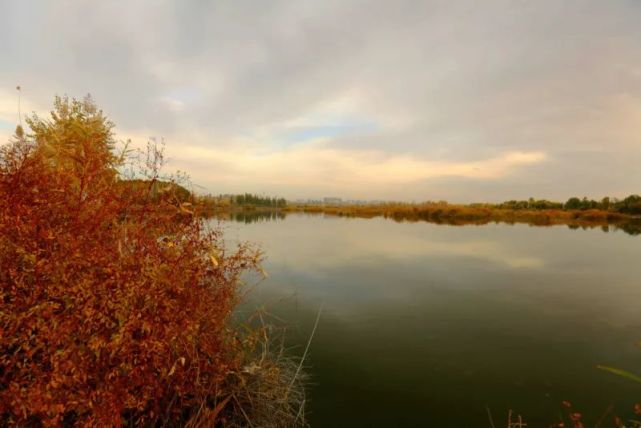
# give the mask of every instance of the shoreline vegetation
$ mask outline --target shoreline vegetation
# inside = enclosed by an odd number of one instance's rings
[[[532,199],[521,201],[510,201],[499,204],[478,204],[461,205],[444,202],[406,203],[395,202],[370,204],[303,204],[289,203],[281,198],[257,197],[239,199],[234,195],[213,197],[209,196],[195,197],[196,207],[206,216],[249,222],[258,218],[275,219],[284,217],[289,213],[300,213],[357,218],[370,218],[381,217],[399,221],[424,221],[432,223],[460,226],[467,225],[481,225],[493,223],[518,224],[526,224],[534,226],[547,226],[564,225],[574,229],[579,228],[600,228],[605,231],[620,230],[632,235],[641,234],[641,196],[631,195],[621,200],[604,198],[599,202],[585,198],[581,199],[574,197],[563,203]],[[260,199],[262,203],[247,202]]]
[[[198,213],[182,178],[162,175],[163,153],[153,143],[144,151],[117,150],[111,124],[89,98],[81,101],[57,97],[49,120],[34,115],[27,119],[28,132],[19,125],[11,141],[0,146],[0,393],[0,426],[173,426],[198,427],[221,426],[306,426],[303,360],[290,357],[279,343],[275,326],[232,318],[246,291],[241,280],[260,280],[262,253],[244,242],[233,248],[225,247],[221,230],[210,226]]]
[[[578,210],[550,209],[524,209],[498,208],[486,206],[454,205],[435,203],[424,204],[394,204],[343,206],[330,206],[306,205],[288,206],[284,211],[329,215],[334,216],[367,218],[382,217],[399,221],[424,221],[432,223],[460,226],[467,225],[483,225],[493,223],[515,224],[519,223],[535,226],[544,226],[565,225],[571,228],[593,228],[600,227],[605,231],[609,231],[610,226],[634,235],[641,233],[641,216],[596,209]]]

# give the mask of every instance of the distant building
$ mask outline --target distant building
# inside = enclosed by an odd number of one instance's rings
[[[323,203],[326,205],[340,205],[342,204],[342,200],[341,198],[333,197],[326,197],[323,199]]]

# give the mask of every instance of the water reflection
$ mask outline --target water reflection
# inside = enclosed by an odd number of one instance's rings
[[[269,258],[264,266],[271,276],[254,291],[248,306],[269,303],[269,310],[292,323],[291,345],[303,346],[320,305],[325,305],[309,361],[313,384],[309,409],[313,426],[429,426],[442,427],[487,426],[486,404],[499,419],[511,408],[527,416],[528,426],[546,426],[555,420],[561,400],[571,400],[588,417],[598,417],[611,404],[624,417],[638,395],[637,384],[595,369],[598,363],[641,372],[641,350],[633,345],[641,339],[641,319],[638,308],[641,298],[640,275],[637,266],[641,251],[638,241],[620,233],[602,233],[599,229],[573,230],[562,227],[531,227],[526,225],[442,226],[426,223],[398,223],[383,219],[352,219],[333,217],[290,215],[282,221],[229,225],[228,235],[260,244]]]
[[[326,217],[330,218],[335,216],[318,213],[288,213],[283,211],[272,210],[268,211],[245,211],[216,213],[212,216],[218,219],[243,223],[248,224],[256,222],[284,220],[288,215]],[[633,219],[625,223],[611,224],[569,224],[565,226],[572,230],[587,230],[599,228],[606,233],[617,231],[621,231],[629,235],[637,236],[641,234],[641,219]],[[491,224],[501,224],[512,225],[525,223],[498,222],[486,220],[472,222],[461,219],[437,219],[433,220],[415,219],[391,218],[389,219],[399,223],[405,223],[428,222],[435,224],[453,226],[481,226]],[[529,224],[529,226],[538,227],[561,227],[564,225],[544,224]]]
[[[237,212],[232,212],[218,213],[214,215],[215,219],[231,221],[248,224],[259,222],[285,220],[286,214],[281,211],[241,211]]]
[[[618,224],[604,225],[583,225],[571,224],[566,226],[572,230],[580,230],[578,229],[587,230],[596,228],[600,228],[604,233],[606,233],[617,231],[621,231],[629,235],[636,236],[641,234],[641,224],[635,221],[630,221],[632,222]]]
[[[524,224],[535,227],[558,227],[563,226],[563,223],[556,224],[547,222],[545,223],[523,223],[517,222],[481,219],[483,220],[470,221],[463,219],[450,218],[440,219],[414,219],[390,218],[397,222],[429,222],[434,224],[456,226],[481,226],[491,224],[503,224],[507,225]],[[624,222],[608,224],[590,223],[574,223],[565,225],[572,230],[587,230],[599,228],[606,233],[613,231],[621,231],[627,234],[635,236],[641,234],[641,219],[637,218],[632,218]]]

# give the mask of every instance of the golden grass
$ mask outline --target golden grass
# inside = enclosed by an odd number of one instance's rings
[[[327,205],[290,205],[284,210],[291,212],[315,213],[328,215],[366,218],[381,217],[393,219],[399,221],[427,221],[431,222],[456,225],[473,224],[485,224],[493,222],[514,223],[523,223],[535,225],[556,225],[599,226],[603,225],[625,223],[636,218],[631,216],[619,213],[594,209],[590,210],[563,210],[559,209],[533,210],[528,209],[520,210],[462,205],[428,204],[395,204],[333,206]]]

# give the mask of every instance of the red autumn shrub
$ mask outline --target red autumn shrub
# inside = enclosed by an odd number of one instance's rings
[[[120,175],[124,160],[115,153],[112,126],[90,100],[80,101],[57,98],[50,121],[33,116],[28,122],[31,131],[25,136],[20,132],[0,153],[0,425],[50,425],[119,426],[126,423],[145,424],[173,423],[186,420],[202,406],[214,407],[224,394],[225,377],[240,365],[238,340],[228,326],[228,318],[237,302],[237,284],[240,273],[256,266],[258,255],[245,246],[230,254],[226,254],[217,231],[208,231],[203,222],[194,216],[188,203],[176,196],[177,186],[159,182],[156,152],[152,149],[146,180],[130,186]]]

